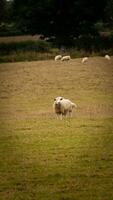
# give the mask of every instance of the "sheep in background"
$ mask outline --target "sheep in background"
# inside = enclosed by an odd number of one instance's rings
[[[57,55],[56,57],[55,55],[55,61],[61,60],[62,56],[61,55]]]
[[[82,63],[86,63],[84,62],[88,61],[88,57],[84,57],[83,59],[82,57]]]
[[[71,59],[70,55],[66,56],[63,56],[61,59],[61,61],[69,61]]]
[[[73,108],[77,108],[77,105],[69,100],[70,99],[66,99],[62,97],[57,97],[54,99],[54,103],[53,106],[54,110],[57,115],[57,118],[59,116],[62,121],[62,117],[64,116],[68,116],[66,115],[72,116],[72,114]]]
[[[105,55],[105,59],[108,60],[110,60],[111,59],[109,55]]]

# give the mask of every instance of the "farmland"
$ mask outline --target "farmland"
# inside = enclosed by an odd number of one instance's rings
[[[68,62],[54,62],[54,60],[44,61],[9,63],[0,64],[0,200],[59,200],[113,200],[113,168],[112,170],[113,162],[113,56],[109,62],[102,57],[90,57],[87,63],[82,64],[80,59],[73,59]],[[78,105],[77,109],[73,114],[73,118],[69,119],[57,120],[52,108],[53,101],[56,96],[63,96],[70,99]]]

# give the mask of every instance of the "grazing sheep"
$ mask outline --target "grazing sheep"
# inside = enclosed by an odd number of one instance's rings
[[[63,56],[61,59],[61,61],[69,61],[71,58],[69,55],[67,56]]]
[[[84,62],[88,61],[88,57],[84,57],[83,59],[82,57],[82,63],[86,63]]]
[[[77,105],[73,103],[68,99],[66,99],[62,97],[58,97],[54,99],[54,103],[53,106],[54,110],[57,115],[57,118],[59,116],[62,121],[62,117],[64,116],[68,116],[66,115],[69,114],[69,116],[73,116],[72,115],[73,108],[77,108]]]
[[[56,57],[55,55],[55,61],[61,60],[62,56],[61,55],[57,55]]]
[[[108,60],[110,60],[111,59],[109,55],[105,55],[105,59]]]

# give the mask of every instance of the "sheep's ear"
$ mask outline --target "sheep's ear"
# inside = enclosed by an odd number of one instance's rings
[[[54,101],[56,101],[56,98],[54,98]]]

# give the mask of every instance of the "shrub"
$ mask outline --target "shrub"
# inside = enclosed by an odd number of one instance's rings
[[[38,52],[49,52],[51,48],[51,44],[47,42],[42,40],[37,40],[39,41],[30,41],[18,42],[4,43],[0,43],[0,54],[4,55],[9,54],[15,51],[16,52],[21,51],[26,52],[27,50],[27,52],[31,51]]]

